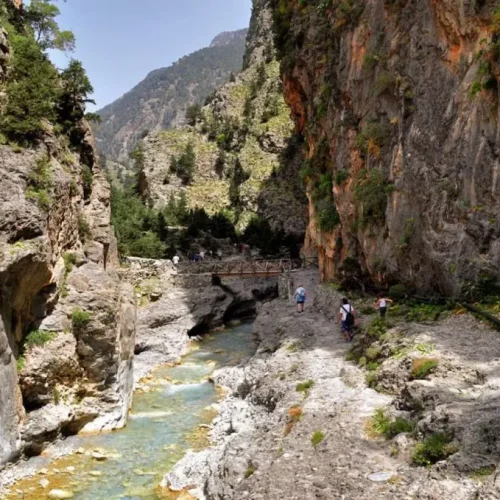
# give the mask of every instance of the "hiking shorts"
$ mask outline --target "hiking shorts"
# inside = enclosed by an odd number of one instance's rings
[[[305,300],[301,299],[297,299],[297,304],[304,304],[305,302]]]
[[[380,316],[381,318],[385,318],[387,311],[387,307],[381,307],[379,308]]]
[[[350,332],[351,327],[348,325],[347,320],[342,320],[342,331],[346,332]]]

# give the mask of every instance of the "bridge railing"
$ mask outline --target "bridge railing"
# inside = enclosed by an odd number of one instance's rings
[[[267,260],[260,260],[217,261],[209,261],[194,263],[183,263],[178,266],[179,273],[184,274],[211,274],[217,276],[240,276],[244,275],[253,276],[258,276],[277,275],[290,272],[305,267],[317,266],[317,262],[312,259],[303,260],[301,259],[289,259]]]

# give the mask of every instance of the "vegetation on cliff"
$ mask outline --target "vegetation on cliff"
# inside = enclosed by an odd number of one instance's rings
[[[67,69],[59,73],[47,56],[47,49],[71,50],[74,46],[74,38],[71,32],[60,30],[55,20],[60,10],[48,0],[34,0],[25,9],[18,10],[9,2],[3,0],[0,6],[0,24],[6,30],[10,51],[5,78],[0,85],[5,95],[0,108],[0,139],[2,143],[13,142],[27,146],[43,139],[46,134],[52,131],[58,135],[67,137],[71,145],[77,149],[81,145],[83,137],[77,133],[85,116],[85,104],[92,101],[87,96],[94,91],[80,62],[72,59]]]

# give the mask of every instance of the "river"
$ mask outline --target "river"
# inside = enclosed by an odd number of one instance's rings
[[[48,458],[36,457],[38,471],[35,476],[21,480],[10,489],[11,493],[2,497],[7,499],[42,500],[50,498],[48,493],[55,489],[71,492],[75,500],[155,500],[163,497],[157,487],[166,472],[190,449],[201,449],[208,445],[208,425],[216,415],[216,406],[219,396],[215,387],[207,378],[216,368],[235,365],[255,352],[250,323],[243,324],[209,335],[185,357],[179,366],[159,366],[135,393],[129,421],[124,429],[105,434],[75,437],[77,452],[69,456],[52,461]]]

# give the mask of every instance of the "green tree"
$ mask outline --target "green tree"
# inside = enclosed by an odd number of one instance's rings
[[[42,50],[53,49],[68,51],[73,51],[75,47],[75,37],[71,31],[61,31],[55,19],[60,13],[59,8],[52,4],[50,0],[31,0],[25,11],[27,20],[30,24],[33,30],[35,40]]]
[[[58,73],[33,38],[19,35],[13,35],[12,40],[13,54],[12,67],[9,77],[9,81],[6,87],[7,101],[0,117],[0,128],[7,135],[20,142],[30,142],[39,138],[46,127],[46,122],[55,121],[55,107],[58,96]]]
[[[191,183],[193,178],[196,162],[196,157],[193,145],[189,143],[182,154],[178,159],[172,158],[170,167],[171,171],[177,175],[185,186]]]
[[[94,90],[83,66],[81,62],[73,59],[65,70],[60,75],[62,87],[58,104],[58,119],[62,126],[64,131],[68,134],[73,145],[77,146],[84,140],[84,132],[78,125],[85,117],[86,105],[89,103],[95,104],[95,101],[87,97],[94,92]]]
[[[203,115],[202,113],[202,109],[200,104],[196,103],[188,107],[186,113],[186,120],[189,126],[195,126],[197,122],[201,119]]]

